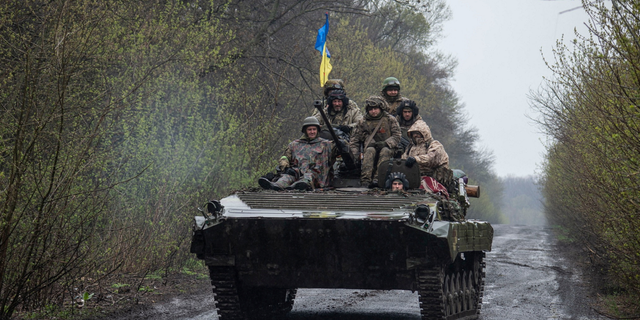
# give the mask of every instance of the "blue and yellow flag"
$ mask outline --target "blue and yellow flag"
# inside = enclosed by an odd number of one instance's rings
[[[324,25],[319,29],[315,45],[315,49],[322,53],[322,58],[320,68],[320,83],[322,88],[328,79],[329,74],[332,69],[330,62],[330,58],[331,56],[327,48],[326,43],[326,38],[329,30],[329,26],[328,13],[326,13],[326,21]]]

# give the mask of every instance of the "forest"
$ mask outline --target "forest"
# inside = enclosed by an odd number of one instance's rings
[[[531,94],[532,107],[538,112],[538,124],[550,138],[541,182],[546,216],[550,224],[558,227],[563,239],[579,250],[589,266],[587,271],[612,307],[616,319],[637,318],[640,313],[640,226],[638,222],[640,191],[639,175],[640,125],[640,111],[638,105],[640,94],[640,4],[636,1],[598,1],[583,1],[583,6],[589,15],[588,34],[581,34],[573,43],[565,45],[559,42],[552,58],[546,56],[548,65],[553,72],[553,77],[547,80],[543,88]]]
[[[478,133],[466,118],[465,108],[450,85],[456,65],[455,58],[439,53],[437,43],[450,12],[444,0],[332,0],[144,0],[138,1],[104,0],[51,1],[9,0],[0,2],[0,276],[0,319],[9,319],[17,312],[64,306],[75,296],[73,290],[84,277],[96,279],[119,273],[172,272],[196,263],[189,253],[191,221],[199,205],[245,187],[257,187],[257,178],[274,168],[287,143],[298,136],[302,120],[313,112],[313,101],[323,94],[318,81],[319,53],[314,50],[315,37],[328,11],[331,25],[326,44],[331,51],[333,69],[329,78],[343,78],[348,96],[362,106],[366,97],[380,93],[384,77],[395,76],[402,82],[401,94],[415,101],[435,138],[444,144],[453,168],[465,170],[472,184],[482,185],[482,197],[473,201],[469,216],[499,223],[508,221],[499,207],[504,187],[492,170],[493,154],[477,147]],[[626,86],[609,95],[593,90],[617,80],[637,86],[637,64],[622,60],[617,48],[637,59],[636,34],[624,26],[617,36],[620,43],[597,55],[611,56],[610,65],[591,65],[594,73],[577,80],[588,92],[584,97],[565,89],[563,98],[581,98],[572,107],[600,98],[612,101],[605,110],[581,109],[566,114],[566,138],[586,143],[572,147],[593,152],[571,164],[584,164],[586,169],[605,168],[595,151],[606,153],[616,168],[603,177],[622,191],[626,200],[602,198],[598,202],[584,203],[585,214],[611,213],[601,205],[615,206],[615,212],[628,212],[636,207],[637,189],[628,189],[637,170],[635,148],[610,150],[607,146],[626,143],[630,135],[637,139],[637,110]],[[604,223],[609,231],[591,229],[593,237],[613,247],[629,239],[616,230],[637,230],[637,224],[625,214]],[[583,117],[598,121],[597,113],[608,112],[629,120],[623,125],[604,118],[596,125],[597,143],[586,146],[587,137],[579,132]],[[559,141],[547,168],[547,189],[553,187],[553,176],[587,174],[556,167],[570,150]],[[619,269],[630,277],[637,268],[625,253],[638,246],[637,238],[619,251]],[[585,185],[572,182],[573,196],[583,196],[604,185],[599,180],[585,180]],[[612,254],[607,249],[593,247],[597,255]],[[586,60],[590,65],[602,62]]]

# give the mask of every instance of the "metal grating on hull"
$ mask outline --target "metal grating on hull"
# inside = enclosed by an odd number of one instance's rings
[[[421,202],[428,201],[429,197],[419,196],[401,197],[397,195],[377,196],[379,195],[361,194],[319,193],[284,193],[264,192],[262,193],[241,193],[237,196],[252,209],[283,209],[306,210],[356,211],[393,211],[411,206],[416,203]]]

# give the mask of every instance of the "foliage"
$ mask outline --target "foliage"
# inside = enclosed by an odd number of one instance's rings
[[[190,274],[203,268],[188,252],[189,228],[195,207],[207,199],[219,198],[242,187],[254,185],[257,177],[272,169],[284,146],[299,134],[299,122],[311,113],[312,100],[322,95],[317,83],[318,55],[312,45],[324,11],[332,11],[329,41],[334,69],[331,76],[344,78],[351,98],[362,103],[366,97],[379,93],[381,80],[392,74],[403,81],[402,93],[418,102],[422,114],[436,137],[445,145],[455,167],[463,168],[476,181],[487,184],[487,196],[474,214],[500,222],[500,213],[495,204],[501,191],[498,180],[491,171],[491,153],[475,149],[476,131],[468,128],[462,106],[448,84],[455,66],[454,60],[434,50],[442,23],[449,15],[444,1],[351,1],[284,0],[266,3],[249,0],[129,1],[59,0],[44,2],[9,0],[0,4],[0,232],[0,319],[8,319],[17,310],[59,308],[74,297],[74,286],[85,274],[97,278],[115,272],[138,272],[151,277],[177,270]]]
[[[583,4],[591,18],[589,24],[589,35],[575,41],[573,50],[560,44],[555,52],[556,62],[550,66],[556,78],[547,81],[546,89],[532,95],[534,106],[540,113],[540,125],[553,140],[548,149],[544,171],[543,192],[546,199],[545,210],[548,220],[569,230],[573,239],[592,253],[592,260],[598,268],[604,268],[609,281],[637,298],[640,294],[640,266],[637,261],[640,254],[640,225],[638,221],[638,199],[640,195],[638,150],[640,150],[640,113],[637,108],[640,94],[640,43],[638,36],[640,27],[640,8],[635,1],[613,1],[610,5],[602,1],[585,2]]]

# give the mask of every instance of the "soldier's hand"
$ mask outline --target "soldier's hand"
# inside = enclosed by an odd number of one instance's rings
[[[410,168],[416,163],[416,159],[413,157],[408,157],[405,162],[405,165]]]
[[[351,128],[349,126],[345,125],[341,125],[337,127],[338,129],[347,134],[349,134],[351,130]]]

